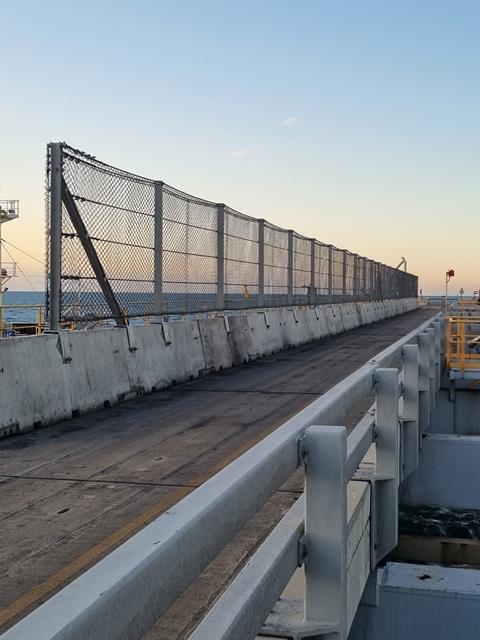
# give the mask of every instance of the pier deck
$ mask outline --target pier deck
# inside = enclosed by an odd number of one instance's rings
[[[0,594],[0,630],[12,624],[180,499],[385,347],[435,314],[436,309],[424,308],[312,344],[295,348],[107,409],[0,442],[0,499],[2,588]],[[302,478],[299,474],[277,493],[145,637],[184,639],[214,598],[292,504],[302,489]],[[349,416],[352,425],[359,415]]]

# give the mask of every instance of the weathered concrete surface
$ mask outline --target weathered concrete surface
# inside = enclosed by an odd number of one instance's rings
[[[56,335],[27,336],[0,341],[0,437],[27,431],[107,406],[181,382],[199,377],[206,373],[233,366],[287,348],[341,333],[363,324],[406,312],[417,307],[415,299],[375,302],[345,303],[315,307],[280,308],[226,319],[222,317],[129,327],[73,332],[63,331]]]
[[[0,623],[8,626],[154,518],[371,357],[435,313],[433,309],[421,309],[414,312],[312,344],[293,349],[94,413],[2,441],[0,445],[0,495],[2,588],[0,592]],[[184,639],[186,631],[209,604],[293,502],[301,489],[302,481],[298,477],[286,485],[246,527],[216,566],[192,590],[188,600],[174,604],[184,612],[165,618],[160,624],[173,626],[156,637]],[[352,425],[372,400],[348,417]]]

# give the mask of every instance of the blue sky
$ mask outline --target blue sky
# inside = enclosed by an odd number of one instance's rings
[[[384,2],[260,1],[106,2],[0,1],[0,10],[4,47],[0,62],[3,100],[0,105],[0,198],[20,198],[23,216],[3,229],[6,239],[43,258],[43,196],[45,143],[62,139],[112,164],[166,181],[188,191],[336,245],[396,266],[404,254],[425,291],[441,291],[445,271],[452,266],[458,271],[452,288],[478,289],[479,186],[480,40],[480,2]],[[40,265],[18,254],[14,255],[39,288],[43,282]],[[27,288],[20,278],[13,287]]]

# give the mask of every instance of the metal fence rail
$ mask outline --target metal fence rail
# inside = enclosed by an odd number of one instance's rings
[[[279,524],[212,609],[191,637],[195,640],[253,640],[274,603],[306,553],[305,624],[324,632],[325,626],[340,639],[345,639],[357,602],[350,602],[350,618],[346,616],[347,582],[347,534],[346,511],[347,480],[353,476],[366,451],[375,442],[377,467],[369,474],[358,477],[371,483],[371,510],[369,516],[369,566],[373,567],[396,545],[398,518],[398,484],[416,467],[423,434],[429,428],[436,390],[440,387],[441,323],[434,318],[386,349],[241,456],[5,633],[4,640],[21,640],[34,637],[38,640],[114,640],[138,640],[299,466],[305,464],[306,493]],[[342,425],[347,413],[375,389],[376,411],[366,415],[347,437],[344,427],[315,425]],[[402,371],[390,368],[401,356],[403,363]]]
[[[244,215],[226,206],[189,195],[162,182],[148,179],[108,165],[63,143],[49,143],[47,153],[46,191],[47,229],[47,310],[51,329],[58,328],[58,322],[114,318],[118,324],[125,324],[125,318],[149,315],[299,304],[318,304],[335,301],[387,299],[417,297],[417,280],[415,276],[275,226],[263,220]]]

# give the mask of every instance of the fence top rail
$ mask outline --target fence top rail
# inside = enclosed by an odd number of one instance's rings
[[[105,629],[105,617],[109,619],[108,632],[101,640],[108,640],[121,637],[139,638],[216,556],[241,528],[300,465],[299,443],[307,428],[315,424],[343,424],[346,413],[375,386],[375,373],[378,368],[391,366],[401,355],[403,346],[417,343],[417,336],[428,328],[441,314],[437,315],[394,343],[290,419],[280,427],[103,559],[7,632],[2,638],[9,640],[31,637],[41,640],[64,637],[81,627],[83,637],[98,638],[98,627]],[[369,415],[361,424],[349,452],[349,468],[353,468],[358,456],[367,446],[371,431],[371,420]]]
[[[208,200],[188,193],[165,182],[145,177],[108,164],[100,160],[93,155],[87,153],[73,147],[65,142],[60,142],[62,152],[76,162],[87,164],[104,172],[114,176],[121,176],[125,178],[149,185],[162,184],[164,189],[173,195],[186,200],[205,206],[211,207],[218,206],[217,202]],[[226,205],[225,206],[232,214],[237,215],[249,220],[259,221],[259,218],[244,214]],[[325,244],[338,251],[342,251],[353,256],[362,257],[357,254],[330,244],[317,241],[321,244]],[[265,220],[265,225],[275,230],[286,232],[291,231],[278,226]],[[294,231],[297,237],[307,240],[314,240],[314,238],[308,237]],[[383,265],[388,268],[401,273],[407,273],[401,272],[393,266]],[[363,257],[366,260],[375,261],[369,258]],[[413,277],[415,274],[407,274]]]

